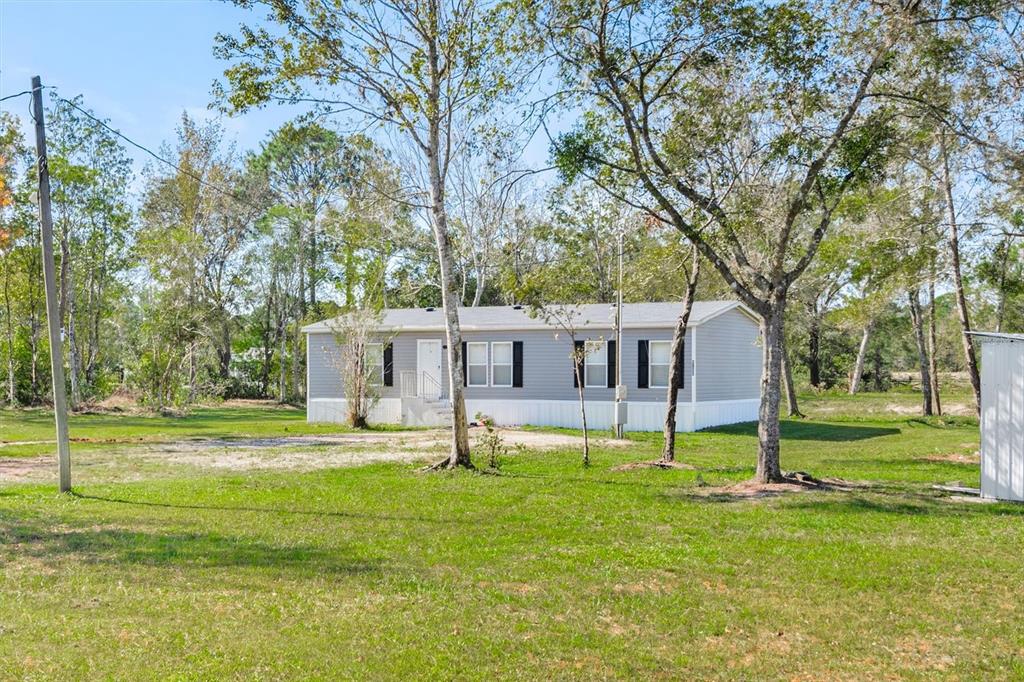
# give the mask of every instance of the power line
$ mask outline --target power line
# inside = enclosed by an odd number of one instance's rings
[[[201,185],[209,188],[238,202],[245,203],[233,193],[215,184],[208,182],[200,176],[185,169],[160,155],[144,145],[133,140],[94,115],[76,104],[70,100],[57,96],[57,100],[71,107],[123,140],[161,162],[196,181]]]
[[[32,94],[32,90],[26,90],[21,92],[0,98],[0,102],[2,102],[19,97]]]

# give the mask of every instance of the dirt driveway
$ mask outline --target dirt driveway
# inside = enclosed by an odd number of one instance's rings
[[[373,432],[243,439],[196,439],[132,446],[115,445],[108,449],[72,450],[76,479],[90,482],[135,480],[190,471],[305,470],[363,465],[384,462],[425,462],[438,459],[448,450],[449,432],[445,430],[410,431]],[[0,458],[0,484],[5,483],[48,480],[55,475],[54,456],[25,458]],[[500,433],[512,452],[519,448],[542,450],[581,447],[583,438],[571,435],[501,428]],[[608,447],[629,445],[628,441],[592,438],[592,443]],[[482,428],[470,428],[470,440],[474,442],[484,433]]]

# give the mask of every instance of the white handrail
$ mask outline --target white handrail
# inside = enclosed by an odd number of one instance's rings
[[[400,374],[400,383],[401,397],[421,397],[428,400],[440,400],[446,396],[443,383],[430,374],[411,370],[402,370]]]
[[[441,399],[443,395],[443,388],[440,382],[431,375],[424,372],[420,372],[420,396],[426,399],[437,400]]]
[[[400,372],[401,397],[416,397],[419,395],[418,386],[417,372],[413,370],[405,370]]]

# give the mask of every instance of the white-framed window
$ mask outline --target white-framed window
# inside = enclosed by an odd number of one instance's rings
[[[499,387],[511,387],[513,384],[513,346],[512,342],[491,342],[491,385]]]
[[[585,379],[585,387],[607,387],[607,354],[601,341],[588,341],[585,342],[585,352],[586,356],[584,369]]]
[[[467,386],[488,386],[488,342],[467,342]]]
[[[384,343],[366,343],[365,361],[367,370],[368,383],[372,386],[383,386],[384,370]]]
[[[669,379],[669,370],[671,359],[671,341],[656,341],[652,340],[649,344],[649,387],[654,388],[667,388]]]

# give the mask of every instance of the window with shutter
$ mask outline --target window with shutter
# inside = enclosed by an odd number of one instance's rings
[[[609,340],[607,343],[607,364],[608,368],[607,375],[607,388],[614,388],[616,384],[617,364],[617,348],[615,340]]]
[[[586,357],[585,364],[585,387],[605,387],[607,384],[607,356],[602,350],[602,341],[592,340],[585,342]]]
[[[384,348],[384,355],[383,359],[384,363],[383,368],[383,374],[384,386],[390,387],[394,385],[393,349],[393,343],[388,343]]]
[[[649,378],[648,380],[649,366],[648,350],[649,342],[646,340],[638,340],[638,345],[637,384],[637,388],[648,388]]]
[[[488,386],[488,344],[485,342],[468,342],[466,363],[468,369],[467,386]]]
[[[671,341],[650,341],[649,348],[649,387],[654,388],[667,388],[669,377],[669,370],[671,359]]]
[[[516,341],[512,343],[513,366],[513,387],[523,387],[523,341]]]

